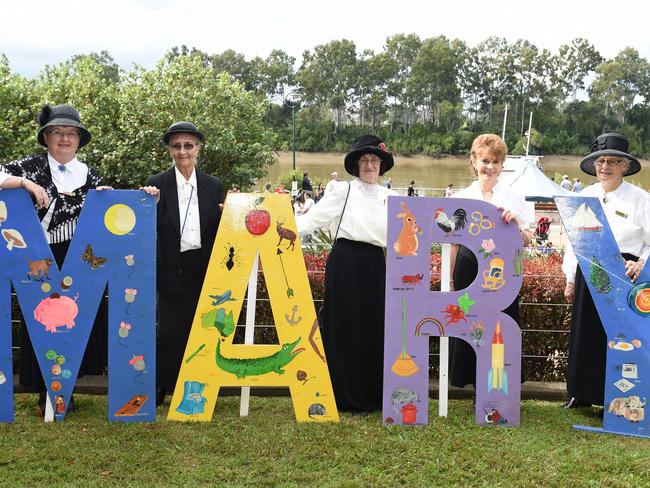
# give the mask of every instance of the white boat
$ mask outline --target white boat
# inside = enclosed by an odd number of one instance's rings
[[[532,119],[533,111],[530,114],[528,131],[525,134],[528,139],[524,148],[526,152],[525,156],[507,155],[502,170],[503,171],[508,172],[512,172],[527,166],[529,162],[533,162],[540,171],[544,171],[540,161],[543,156],[533,155],[529,154],[531,132],[532,126]],[[506,103],[504,115],[503,128],[501,137],[505,140],[505,132],[508,109],[508,105]]]
[[[520,168],[527,166],[531,161],[540,171],[544,171],[540,161],[543,156],[531,155],[521,156],[511,155],[507,155],[502,170],[504,172],[511,172],[515,171]]]

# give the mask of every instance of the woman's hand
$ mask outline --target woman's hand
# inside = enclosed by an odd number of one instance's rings
[[[643,259],[638,259],[640,260],[636,261],[629,260],[625,262],[626,270],[626,274],[631,280],[634,284],[636,282],[644,266],[645,262]]]
[[[95,190],[100,191],[113,190],[113,187],[105,185],[103,185],[95,188]]]
[[[502,212],[501,216],[504,223],[508,224],[512,222],[518,227],[520,227],[520,223],[518,217],[516,213],[504,208],[500,207],[499,208]],[[520,231],[524,246],[528,246],[532,239],[532,234],[525,230]]]
[[[567,302],[572,303],[574,298],[575,292],[575,284],[570,282],[567,282],[564,293],[565,299],[566,297]]]
[[[504,208],[500,207],[499,208],[502,212],[502,220],[507,224],[511,222],[514,222],[518,227],[520,223],[517,218],[517,214],[516,213]]]
[[[39,185],[31,181],[32,180],[25,179],[22,184],[25,189],[34,196],[38,208],[45,208],[49,206],[50,200],[48,195],[45,189]]]
[[[160,198],[160,191],[157,187],[153,186],[144,186],[139,188],[139,190],[146,192],[148,194],[156,197],[156,202],[158,205]]]

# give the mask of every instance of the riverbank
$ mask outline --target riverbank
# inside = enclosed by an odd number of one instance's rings
[[[384,178],[391,178],[393,187],[406,188],[412,179],[418,188],[442,189],[451,183],[457,188],[467,187],[473,180],[468,157],[451,155],[435,157],[420,155],[395,155],[396,165]],[[308,172],[313,183],[327,183],[332,172],[337,171],[340,178],[349,178],[343,167],[344,153],[322,153],[296,152],[296,168],[302,172]],[[547,155],[541,159],[546,175],[553,179],[567,173],[570,179],[580,178],[585,185],[594,184],[595,178],[583,173],[579,167],[582,157],[570,155]],[[278,162],[268,168],[267,181],[273,183],[293,168],[293,154],[289,151],[278,152]],[[650,161],[641,160],[642,171],[626,180],[647,189],[650,188]],[[264,187],[261,181],[259,186]]]

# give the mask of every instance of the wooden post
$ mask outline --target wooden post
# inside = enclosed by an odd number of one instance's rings
[[[439,374],[439,416],[447,417],[448,413],[448,376],[449,354],[449,337],[440,337]],[[441,267],[441,291],[446,292],[450,291],[451,270],[451,244],[442,244]]]
[[[257,290],[259,253],[259,249],[256,254],[248,284],[246,317],[245,332],[245,344],[249,345],[254,343],[254,336]],[[250,387],[241,387],[240,413],[240,417],[248,416],[250,400]]]

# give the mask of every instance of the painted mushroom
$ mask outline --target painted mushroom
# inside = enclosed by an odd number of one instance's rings
[[[0,225],[7,220],[7,209],[6,205],[4,201],[0,201]]]
[[[7,249],[11,251],[14,247],[22,249],[28,247],[24,239],[20,232],[14,229],[6,229],[1,232],[3,237],[7,243]]]

